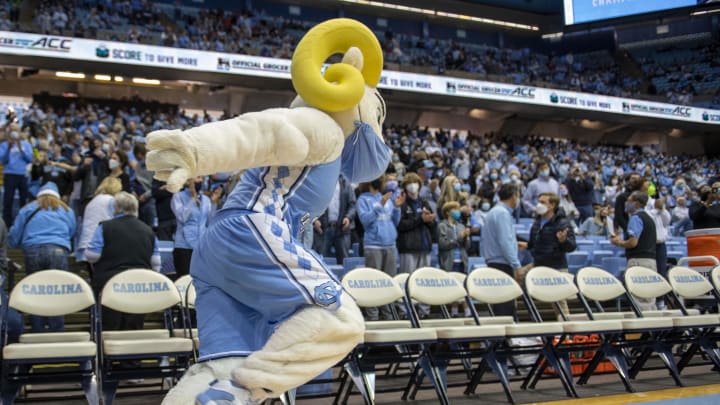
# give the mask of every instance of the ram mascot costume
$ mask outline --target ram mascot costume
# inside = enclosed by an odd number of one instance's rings
[[[364,338],[364,318],[352,298],[343,292],[340,283],[318,256],[298,242],[297,235],[328,207],[340,172],[353,182],[369,182],[384,173],[392,154],[381,138],[381,127],[386,115],[385,103],[376,89],[383,65],[381,46],[373,33],[361,23],[348,19],[333,19],[315,26],[301,39],[293,56],[291,68],[292,83],[298,95],[289,107],[255,112],[185,130],[166,130],[149,133],[147,166],[175,192],[191,177],[245,169],[241,180],[212,220],[192,257],[191,273],[197,294],[196,305],[200,345],[200,361],[189,369],[175,388],[169,392],[162,404],[255,404],[308,382],[341,360]],[[342,62],[330,65],[322,76],[322,64],[332,54],[344,54]]]

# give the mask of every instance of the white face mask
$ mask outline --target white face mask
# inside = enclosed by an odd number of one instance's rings
[[[546,214],[548,212],[549,208],[545,205],[541,203],[538,203],[535,210],[538,215],[542,216]]]
[[[406,186],[406,191],[409,193],[407,194],[415,195],[418,193],[419,189],[419,185],[416,183],[411,183],[407,185]]]
[[[119,161],[115,159],[110,159],[109,162],[109,166],[110,170],[113,170],[119,167],[120,165]]]

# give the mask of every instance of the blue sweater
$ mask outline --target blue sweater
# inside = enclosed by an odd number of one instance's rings
[[[211,200],[206,196],[200,193],[198,198],[193,200],[190,192],[187,188],[173,195],[171,203],[171,208],[177,219],[177,229],[175,235],[175,242],[174,246],[177,248],[194,249],[199,240],[206,230],[211,213]]]
[[[8,147],[9,143],[6,141],[0,144],[0,160],[4,166],[4,173],[18,175],[26,175],[27,171],[27,164],[32,163],[33,159],[33,152],[31,144],[26,141],[19,141],[19,145],[15,145],[11,148]]]
[[[374,194],[367,192],[360,195],[357,201],[357,212],[360,220],[364,228],[364,249],[374,249],[394,247],[397,239],[397,231],[396,227],[400,219],[400,210],[395,206],[392,198],[387,201],[383,207],[381,204],[382,194],[378,193]]]
[[[26,247],[50,244],[61,246],[71,250],[71,241],[76,229],[76,222],[74,214],[72,210],[66,210],[60,206],[56,211],[51,209],[38,211],[30,220],[28,224],[28,219],[38,207],[37,201],[33,201],[22,208],[8,234],[8,242],[9,246],[14,248],[19,247],[26,248]]]

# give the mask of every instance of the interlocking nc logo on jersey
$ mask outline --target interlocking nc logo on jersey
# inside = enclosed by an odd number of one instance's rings
[[[336,303],[338,298],[339,292],[334,282],[329,281],[315,287],[315,299],[317,303],[323,306],[328,306],[332,305]]]

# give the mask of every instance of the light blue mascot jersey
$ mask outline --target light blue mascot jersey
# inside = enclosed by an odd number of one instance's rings
[[[315,166],[296,167],[274,166],[246,170],[222,209],[215,216],[193,253],[191,271],[197,295],[196,301],[201,361],[230,356],[244,356],[262,347],[279,323],[307,305],[318,305],[333,311],[341,305],[341,284],[315,253],[303,247],[296,238],[303,226],[311,226],[311,220],[323,213],[331,199],[341,170],[351,181],[370,181],[382,175],[390,159],[390,150],[366,124],[356,123],[356,130],[346,141],[342,156],[332,162]]]

